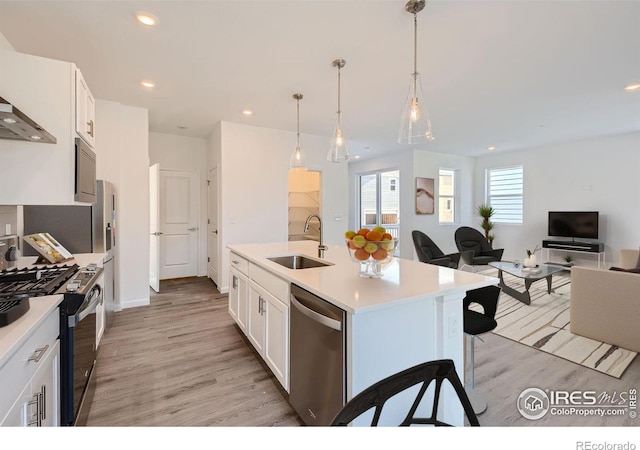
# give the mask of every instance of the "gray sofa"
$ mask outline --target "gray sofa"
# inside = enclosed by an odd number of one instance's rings
[[[640,353],[640,274],[580,267],[572,267],[571,279],[570,331],[575,334],[590,338]],[[620,253],[620,260],[617,267],[628,268],[635,267],[638,257],[639,251],[623,249]]]

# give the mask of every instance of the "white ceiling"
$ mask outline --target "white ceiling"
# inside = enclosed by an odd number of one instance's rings
[[[296,131],[295,91],[305,94],[300,106],[302,133],[330,136],[334,128],[337,99],[337,71],[330,63],[340,57],[347,61],[342,73],[343,130],[354,153],[364,158],[403,147],[396,143],[399,120],[413,66],[413,16],[404,10],[405,0],[281,1],[4,1],[0,3],[0,31],[18,51],[77,63],[96,97],[149,109],[150,131],[205,137],[219,120]],[[430,0],[418,17],[418,65],[436,140],[419,148],[440,152],[470,155],[483,155],[492,144],[500,151],[640,130],[640,92],[625,92],[625,85],[640,81],[640,1],[444,1]],[[134,21],[135,11],[149,11],[159,18],[159,26],[149,29]],[[142,79],[152,79],[158,85],[152,92],[139,86]],[[250,120],[240,113],[246,107],[256,112]]]

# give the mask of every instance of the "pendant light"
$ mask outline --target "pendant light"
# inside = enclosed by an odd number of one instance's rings
[[[333,67],[337,67],[338,71],[338,98],[337,121],[336,127],[332,138],[329,152],[327,158],[329,161],[339,163],[349,161],[350,157],[347,143],[342,133],[341,126],[340,90],[341,74],[340,70],[345,66],[346,62],[342,59],[337,59],[332,62]]]
[[[400,131],[399,129],[398,143],[405,144],[418,144],[435,140],[433,133],[426,106],[424,102],[423,98],[420,76],[417,70],[417,13],[421,11],[425,5],[425,0],[410,0],[405,6],[406,11],[414,15],[414,67],[412,75],[411,73],[410,85],[406,103],[402,113]]]
[[[297,93],[293,94],[293,98],[297,101],[297,129],[296,146],[294,150],[290,159],[289,169],[297,171],[307,171],[306,159],[301,149],[300,142],[300,125],[299,104],[301,99],[303,99],[303,94]]]

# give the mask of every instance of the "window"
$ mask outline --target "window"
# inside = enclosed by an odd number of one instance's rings
[[[487,169],[487,203],[494,208],[495,212],[491,219],[494,223],[502,223],[521,224],[523,221],[523,166],[512,166],[503,168]]]
[[[398,237],[399,220],[400,216],[399,209],[400,202],[399,179],[400,172],[397,169],[392,171],[384,171],[360,175],[359,180],[359,186],[360,190],[359,194],[360,210],[358,227],[372,228],[375,226],[384,226],[393,237]]]
[[[440,223],[455,223],[456,219],[455,215],[456,195],[455,183],[456,184],[455,170],[445,169],[440,169],[439,174],[439,189],[438,187],[439,206],[438,211]]]

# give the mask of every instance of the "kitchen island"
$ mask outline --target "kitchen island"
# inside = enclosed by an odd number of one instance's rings
[[[329,245],[322,259],[317,257],[317,243],[309,241],[229,245],[231,266],[232,288],[246,275],[245,283],[257,285],[261,298],[272,292],[277,300],[272,303],[281,310],[279,323],[288,320],[289,294],[292,283],[346,311],[346,393],[347,400],[370,385],[389,375],[426,361],[446,358],[453,360],[462,380],[464,363],[462,300],[468,290],[498,284],[498,279],[481,275],[394,257],[384,268],[384,277],[377,279],[359,277],[360,266],[351,260],[346,247]],[[230,291],[230,312],[240,327],[244,329],[252,343],[274,372],[286,390],[289,386],[288,369],[289,334],[288,322],[280,325],[286,328],[279,334],[282,348],[273,350],[270,357],[267,337],[265,347],[259,348],[251,337],[251,294],[246,295],[249,313],[243,317],[242,294],[237,308],[231,303],[238,298]],[[328,266],[300,269],[289,269],[267,258],[296,254],[325,262]],[[464,425],[463,411],[451,389],[446,389],[442,413],[444,420],[455,425]],[[261,300],[256,309],[265,311]],[[270,305],[267,299],[267,312]]]

